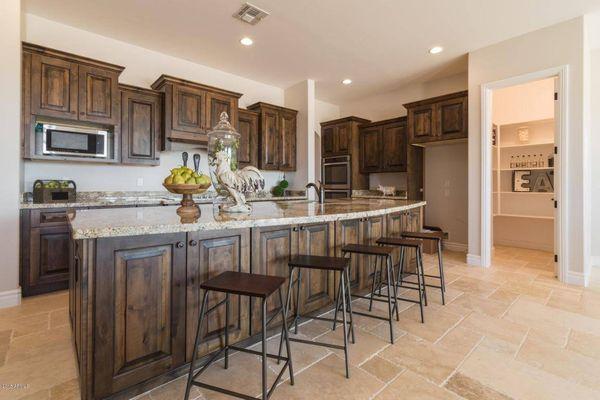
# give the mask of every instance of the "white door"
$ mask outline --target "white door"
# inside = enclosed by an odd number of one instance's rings
[[[555,277],[559,277],[560,273],[557,255],[559,255],[560,250],[560,209],[557,205],[561,188],[560,175],[560,164],[559,151],[560,141],[559,136],[561,124],[561,117],[560,108],[561,94],[559,90],[559,80],[557,76],[554,80],[554,123],[555,125],[554,134],[554,195],[552,199],[554,210],[554,267]]]

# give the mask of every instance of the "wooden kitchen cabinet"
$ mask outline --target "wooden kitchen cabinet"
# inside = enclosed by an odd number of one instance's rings
[[[119,112],[120,98],[118,88],[118,78],[124,67],[119,66],[28,43],[23,43],[24,60],[23,69],[30,75],[24,78],[23,93],[24,101],[28,102],[31,115],[52,117],[68,120],[91,122],[108,125],[114,125],[119,123]]]
[[[97,239],[96,243],[95,264],[93,269],[95,278],[95,296],[94,357],[94,398],[102,398],[165,372],[185,363],[186,341],[186,233],[177,233],[146,236]]]
[[[162,95],[154,91],[133,86],[120,84],[121,100],[121,160],[123,164],[146,165],[160,165],[160,160],[159,156],[162,122]]]
[[[423,144],[448,140],[464,139],[468,137],[468,91],[464,91],[405,104],[404,105],[408,113],[408,139],[410,144]]]
[[[241,94],[165,75],[161,75],[152,85],[153,89],[164,93],[163,112],[164,117],[163,128],[163,139],[161,145],[161,150],[171,150],[173,142],[192,143],[206,148],[208,141],[207,134],[219,120],[220,113],[224,111],[228,113],[230,122],[237,128],[238,118],[238,100]]]
[[[186,345],[186,361],[191,361],[192,354],[199,315],[204,292],[200,289],[200,285],[206,280],[211,279],[224,272],[230,271],[250,273],[250,229],[245,229],[234,230],[203,232],[188,232],[187,275]],[[229,340],[231,344],[246,339],[249,335],[249,298],[246,296],[230,295]],[[225,316],[225,305],[222,305],[212,313],[206,316],[202,334],[203,340],[201,345],[198,349],[198,355],[202,356],[218,348],[224,340]],[[207,307],[211,307],[225,299],[225,293],[209,292]]]
[[[243,109],[238,109],[238,132],[240,135],[238,150],[238,161],[239,169],[248,166],[258,166],[258,113]]]
[[[360,129],[361,141],[361,170],[368,173],[391,172],[407,172],[407,152],[406,121],[406,117],[401,117],[387,120],[374,122],[362,125]]]
[[[287,108],[260,102],[247,107],[250,111],[255,111],[259,114],[258,135],[259,162],[258,168],[265,170],[296,171],[296,127],[297,111]]]
[[[354,148],[358,149],[358,127],[362,124],[370,123],[370,121],[359,117],[352,116],[321,123],[321,157],[348,155],[355,153]]]
[[[381,128],[376,126],[377,127],[367,127],[361,128],[360,143],[360,171],[363,173],[367,173],[380,172],[382,168]]]

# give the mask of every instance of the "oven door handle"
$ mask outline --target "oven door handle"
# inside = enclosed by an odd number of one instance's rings
[[[344,161],[342,162],[325,163],[324,162],[323,167],[329,166],[340,165],[348,165],[349,163],[348,161]]]

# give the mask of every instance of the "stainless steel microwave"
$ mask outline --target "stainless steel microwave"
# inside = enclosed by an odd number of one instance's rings
[[[36,132],[40,133],[42,137],[42,154],[47,155],[56,155],[101,158],[108,158],[108,151],[109,131],[90,127],[74,126],[39,122],[36,126]]]

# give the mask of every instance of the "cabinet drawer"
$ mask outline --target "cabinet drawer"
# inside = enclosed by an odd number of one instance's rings
[[[54,209],[32,210],[31,213],[31,226],[34,227],[53,226],[68,225],[67,212],[68,212],[66,208],[61,208],[59,209]]]

